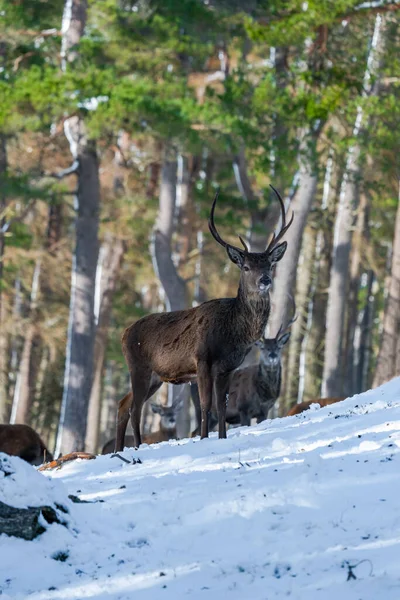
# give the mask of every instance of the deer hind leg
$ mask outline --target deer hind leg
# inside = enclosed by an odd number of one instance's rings
[[[215,393],[218,415],[218,424],[219,438],[222,439],[227,437],[226,430],[226,415],[227,395],[229,387],[229,374],[219,374],[215,380]]]
[[[149,396],[150,386],[152,375],[152,370],[145,368],[138,368],[136,367],[130,371],[131,376],[132,394],[132,401],[130,415],[133,433],[135,447],[139,447],[141,443],[141,436],[140,429],[142,409],[144,403]]]
[[[212,404],[212,390],[213,384],[210,367],[206,362],[199,362],[197,368],[197,378],[199,390],[201,410],[201,439],[207,438],[209,430],[209,415]]]
[[[119,452],[123,450],[124,446],[125,434],[130,415],[130,410],[132,402],[132,393],[128,392],[120,401],[118,405],[117,418],[117,425],[115,447],[115,452]]]

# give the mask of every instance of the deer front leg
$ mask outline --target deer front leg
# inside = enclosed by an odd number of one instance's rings
[[[227,395],[229,387],[229,374],[219,374],[215,380],[215,391],[216,401],[218,413],[218,422],[219,438],[222,439],[227,437],[226,430],[226,413]]]
[[[197,378],[200,398],[201,412],[201,439],[207,438],[209,429],[209,415],[212,404],[212,379],[210,367],[206,362],[199,362],[197,366]]]

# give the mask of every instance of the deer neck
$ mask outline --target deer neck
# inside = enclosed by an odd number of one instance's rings
[[[276,365],[269,367],[264,363],[260,360],[258,372],[259,374],[258,380],[263,387],[268,388],[268,392],[271,396],[278,397],[280,393],[281,379],[281,364],[280,362]]]
[[[240,283],[235,303],[235,308],[236,316],[243,324],[249,344],[258,340],[263,335],[268,320],[270,309],[270,299],[269,294],[262,296],[258,294],[248,294]]]

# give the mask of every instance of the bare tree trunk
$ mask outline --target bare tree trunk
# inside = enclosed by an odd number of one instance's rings
[[[176,157],[166,148],[164,152],[159,193],[159,210],[152,238],[151,249],[154,269],[165,293],[167,310],[171,311],[182,310],[188,306],[186,284],[179,275],[172,258],[172,236],[174,228],[176,200],[177,166]],[[180,393],[179,387],[168,385],[168,403],[172,405],[174,397]]]
[[[327,298],[326,290],[329,282],[329,251],[331,247],[331,242],[329,236],[330,227],[326,215],[330,200],[332,185],[332,178],[334,165],[332,148],[327,159],[321,204],[321,212],[318,219],[319,223],[315,246],[315,253],[311,287],[307,310],[306,332],[302,342],[300,361],[299,386],[297,402],[317,398],[320,394],[320,388],[322,376],[323,360],[319,357],[323,356],[323,345]]]
[[[353,217],[357,195],[357,183],[361,166],[359,161],[360,149],[359,144],[353,144],[348,153],[346,167],[342,182],[334,230],[334,237],[326,325],[324,370],[322,385],[322,396],[340,396],[343,392],[342,348],[343,333],[347,296],[349,262],[352,234]],[[373,38],[364,79],[364,95],[371,95],[377,92],[378,86],[372,87],[370,80],[376,68],[382,45],[382,34],[381,29],[383,18],[378,14],[376,18]],[[363,115],[363,110],[360,104],[352,134],[356,138],[359,134],[362,125]]]
[[[291,294],[293,296],[296,283],[296,275],[303,234],[309,212],[315,196],[317,185],[317,175],[314,169],[312,157],[308,153],[303,156],[306,151],[306,145],[307,139],[311,132],[303,132],[300,147],[300,164],[298,188],[291,204],[295,217],[292,225],[285,236],[288,246],[284,258],[277,267],[277,273],[274,279],[269,327],[270,335],[276,335],[280,325],[288,320],[288,306]]]
[[[352,252],[350,270],[349,293],[347,302],[348,306],[346,344],[346,374],[344,384],[344,394],[350,396],[357,392],[357,380],[354,351],[354,340],[357,323],[358,307],[358,296],[360,284],[361,258],[361,252],[365,229],[367,221],[367,201],[364,193],[361,196],[355,229],[353,236]]]
[[[94,362],[94,373],[88,411],[88,422],[86,434],[86,451],[95,453],[98,448],[99,431],[101,407],[101,401],[102,383],[107,342],[112,305],[112,300],[121,267],[125,249],[124,243],[120,240],[109,237],[104,243],[100,253],[102,260],[99,259],[99,265],[101,269],[100,284],[100,297],[101,297],[95,341]]]
[[[187,305],[186,289],[186,285],[184,281],[179,275],[172,259],[172,251],[171,244],[174,222],[176,195],[176,185],[177,165],[176,161],[166,154],[162,167],[160,187],[159,206],[159,210],[153,235],[152,244],[152,255],[154,268],[166,295],[167,305],[167,309],[172,311],[184,309]]]
[[[282,374],[282,378],[286,380],[285,395],[282,399],[280,405],[280,409],[284,409],[284,415],[297,399],[299,391],[301,348],[306,329],[307,321],[307,307],[311,289],[312,279],[313,262],[315,253],[316,231],[312,227],[307,227],[304,232],[301,256],[299,261],[296,291],[296,312],[298,317],[291,327],[291,333],[290,344],[288,350],[288,357],[286,370]]]
[[[17,377],[11,414],[10,423],[27,424],[31,398],[30,387],[30,377],[31,355],[33,342],[36,332],[36,317],[37,301],[39,290],[39,284],[41,268],[41,259],[37,259],[32,280],[30,304],[28,317],[29,321],[26,331]]]
[[[7,155],[6,140],[4,135],[0,135],[0,423],[5,423],[7,419],[7,414],[8,410],[7,403],[7,339],[5,331],[5,305],[3,291],[4,257],[5,251],[5,237],[3,231],[6,221],[5,213],[6,203],[6,199],[3,192],[4,187],[2,181],[5,177],[7,170]]]
[[[371,342],[373,323],[374,306],[373,287],[375,276],[374,272],[370,269],[365,275],[365,281],[366,295],[364,305],[360,315],[359,324],[356,329],[355,336],[355,364],[354,387],[351,393],[360,393],[369,389],[368,381],[369,377],[369,369],[371,354]]]
[[[95,330],[94,311],[94,303],[96,268],[98,256],[98,238],[100,195],[99,166],[95,143],[88,138],[84,122],[79,117],[75,116],[68,119],[64,125],[66,136],[70,143],[71,154],[78,167],[77,217],[76,222],[76,244],[72,268],[70,315],[69,320],[64,386],[59,428],[55,454],[83,450],[85,441],[88,405],[91,392]],[[76,56],[78,43],[85,29],[87,10],[87,0],[67,0],[65,6],[62,31],[62,56],[65,68],[66,62],[72,62]]]
[[[380,347],[375,374],[373,381],[374,388],[382,384],[399,374],[397,370],[397,357],[398,343],[400,331],[400,192],[396,216],[393,244],[392,260],[390,281],[383,322],[383,329]]]

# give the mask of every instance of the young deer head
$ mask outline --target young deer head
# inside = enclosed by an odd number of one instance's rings
[[[160,430],[168,432],[168,431],[176,433],[177,416],[182,407],[183,401],[183,394],[178,394],[180,395],[176,398],[171,406],[167,406],[161,405],[157,403],[151,402],[151,408],[154,413],[160,415]]]
[[[293,217],[287,225],[283,199],[273,187],[281,206],[282,224],[278,235],[274,234],[270,243],[263,253],[251,253],[241,238],[243,249],[226,243],[217,231],[214,221],[214,213],[218,195],[214,197],[209,220],[209,229],[215,240],[226,249],[228,256],[241,270],[239,288],[236,297],[212,300],[187,310],[148,315],[126,329],[122,339],[123,352],[131,375],[132,401],[128,405],[125,397],[119,404],[117,422],[116,452],[122,450],[127,423],[130,414],[136,447],[141,444],[140,423],[143,403],[166,381],[175,384],[191,382],[197,378],[201,408],[201,438],[208,437],[208,428],[213,392],[218,414],[219,438],[226,438],[225,412],[230,373],[241,364],[250,346],[261,337],[268,320],[270,309],[269,289],[271,285],[273,267],[285,254],[287,243],[280,241],[292,222]]]
[[[275,338],[267,338],[263,337],[257,344],[260,348],[260,363],[268,369],[275,369],[281,365],[281,356],[284,346],[288,343],[291,334],[288,330],[296,320],[297,316],[295,312],[295,305],[293,299],[292,300],[294,311],[293,317],[288,322],[285,328],[281,325]]]

